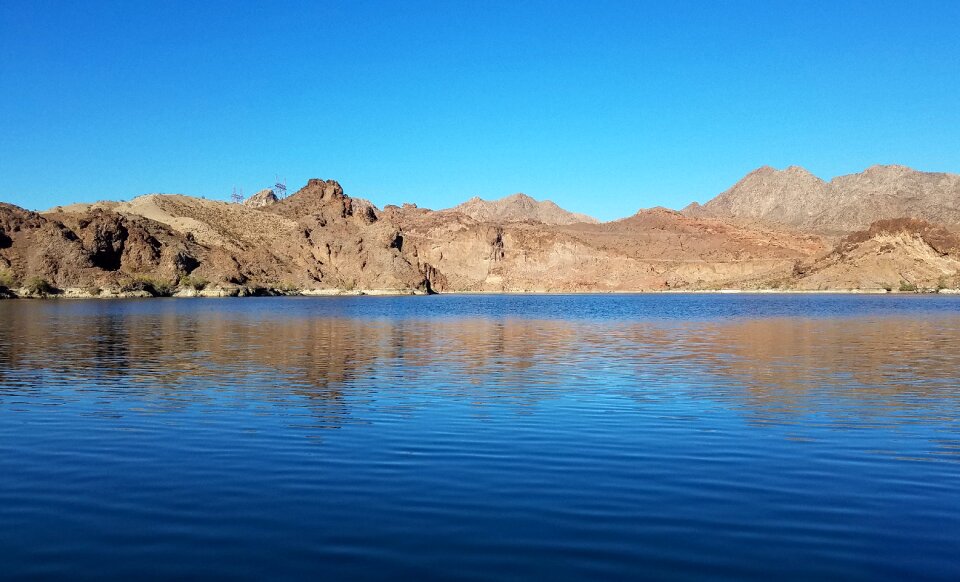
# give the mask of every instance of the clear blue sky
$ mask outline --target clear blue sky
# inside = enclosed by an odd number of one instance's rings
[[[499,197],[520,191],[608,220],[654,205],[676,207],[710,198],[759,165],[802,165],[824,178],[860,170],[875,163],[900,163],[926,170],[960,172],[960,1],[953,1],[563,2],[504,1],[376,2],[182,2],[1,0],[0,5],[0,200],[36,209],[78,200],[125,199],[146,192],[178,192],[226,199],[234,184],[250,193],[285,175],[292,191],[311,177],[339,179],[348,193],[382,204],[412,201],[432,209],[453,205],[471,196]]]

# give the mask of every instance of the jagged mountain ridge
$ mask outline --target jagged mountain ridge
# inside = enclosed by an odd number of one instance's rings
[[[682,210],[687,215],[764,221],[793,227],[800,230],[832,234],[841,234],[867,228],[875,221],[907,217],[916,218],[953,227],[960,227],[960,175],[919,171],[896,165],[875,165],[860,173],[840,176],[827,182],[796,165],[780,171],[766,165],[751,172],[733,186],[703,205],[695,203]]]

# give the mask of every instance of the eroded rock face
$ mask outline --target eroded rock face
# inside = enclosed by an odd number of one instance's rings
[[[96,211],[76,222],[82,235],[83,246],[90,251],[93,266],[108,271],[116,271],[121,267],[123,254],[130,234],[127,228],[126,221],[121,215]]]
[[[664,209],[645,210],[630,218],[603,224],[548,225],[530,222],[498,224],[478,221],[459,213],[393,207],[384,210],[384,219],[398,222],[405,236],[404,248],[411,248],[423,267],[443,275],[430,283],[440,291],[540,291],[544,292],[585,291],[627,291],[681,289],[689,290],[727,286],[752,288],[788,274],[795,262],[827,249],[819,237],[740,227],[717,220],[692,218]]]
[[[318,223],[326,224],[344,220],[368,224],[375,222],[377,218],[376,211],[369,202],[346,196],[340,184],[333,180],[310,179],[306,186],[284,200],[271,207],[270,211],[285,217],[297,220],[312,220]]]
[[[18,273],[46,278],[60,286],[79,287],[93,284],[110,285],[135,276],[146,276],[172,287],[184,281],[241,289],[238,293],[341,290],[427,292],[429,284],[427,276],[405,248],[403,235],[395,224],[380,223],[376,208],[368,202],[346,196],[338,182],[312,179],[304,188],[282,201],[256,208],[177,195],[146,195],[116,206],[110,211],[85,205],[65,207],[40,215],[11,207],[9,221],[14,227],[2,229],[4,233],[29,226],[37,232],[21,246],[14,244],[9,252]],[[51,249],[36,259],[37,249]],[[68,265],[80,265],[79,270],[68,271]]]
[[[264,189],[247,198],[243,203],[246,206],[254,208],[260,208],[272,205],[278,202],[279,200],[272,189]]]
[[[853,233],[843,238],[838,248],[846,249],[880,236],[906,234],[916,236],[938,253],[942,255],[960,255],[960,235],[950,231],[942,226],[920,219],[912,218],[898,218],[873,222],[867,230]]]
[[[22,283],[32,278],[42,279],[57,287],[86,287],[100,285],[120,285],[124,279],[136,276],[161,276],[173,279],[190,268],[199,265],[207,250],[159,224],[148,219],[126,216],[99,209],[78,214],[62,213],[42,215],[7,205],[0,205],[0,224],[10,241],[0,252],[0,260],[12,273],[13,278]]]
[[[960,285],[960,236],[942,227],[918,219],[902,218],[874,222],[868,229],[845,236],[828,255],[805,264],[797,264],[794,287],[801,289],[819,290],[826,289],[850,289],[881,290],[954,288]]]

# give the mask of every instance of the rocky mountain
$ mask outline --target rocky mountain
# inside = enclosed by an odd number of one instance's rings
[[[710,203],[678,212],[662,208],[642,210],[630,217],[605,223],[587,222],[551,204],[520,196],[435,212],[408,204],[378,209],[368,201],[346,195],[337,181],[313,179],[294,194],[279,201],[268,189],[240,205],[181,195],[150,194],[128,201],[61,206],[39,213],[0,203],[0,296],[66,295],[71,296],[302,294],[361,292],[415,293],[444,292],[602,292],[741,289],[818,290],[910,290],[960,287],[960,244],[952,212],[957,175],[920,173],[901,167],[874,167],[861,174],[824,182],[798,166],[782,171],[762,167]],[[918,218],[882,219],[854,232],[832,235],[873,216],[899,212],[937,217],[949,226]]]
[[[800,227],[806,226],[824,210],[830,198],[830,189],[828,184],[799,166],[792,166],[784,170],[777,170],[769,166],[763,166],[749,173],[733,186],[702,206],[694,202],[682,212],[691,216],[703,216],[744,219],[754,219],[774,223]]]
[[[521,193],[517,193],[497,200],[488,201],[475,197],[459,205],[447,210],[464,214],[480,222],[507,223],[530,221],[551,225],[561,225],[577,223],[599,223],[597,219],[586,215],[567,211],[551,201],[538,201],[531,197]]]
[[[800,264],[795,268],[793,288],[811,290],[838,289],[895,290],[954,288],[960,287],[960,236],[942,227],[917,219],[895,219],[874,222],[868,229],[845,236],[832,252],[807,264]]]
[[[6,204],[0,204],[0,285],[8,290],[17,289],[40,292],[67,287],[88,288],[99,283],[119,285],[125,274],[129,274],[131,291],[144,291],[147,276],[168,279],[194,271],[202,261],[216,262],[215,254],[191,238],[149,219],[97,209],[75,214],[70,213],[40,214]],[[143,276],[141,280],[134,284],[134,274]]]
[[[59,207],[42,214],[4,204],[0,205],[0,287],[29,295],[42,288],[77,294],[167,294],[175,291],[219,294],[297,292],[317,293],[362,290],[370,292],[429,292],[431,283],[416,258],[403,250],[403,238],[393,224],[380,222],[371,205],[348,198],[335,181],[310,180],[304,188],[283,200],[261,208],[178,195],[144,195],[129,202]]]
[[[841,234],[864,229],[877,220],[911,217],[960,228],[960,174],[920,172],[903,166],[881,166],[877,165],[861,173],[837,177],[827,183],[796,165],[780,171],[766,165],[750,173],[729,189],[703,205],[694,203],[683,210],[686,215],[761,221],[789,226],[800,230],[832,234]]]
[[[921,172],[900,165],[873,166],[862,173],[836,177],[830,183],[834,200],[827,205],[815,226],[846,232],[864,228],[877,220],[907,217],[917,218],[951,227],[960,227],[960,174]]]
[[[435,274],[431,282],[438,291],[518,292],[687,290],[761,286],[764,282],[789,276],[796,262],[827,250],[820,238],[736,226],[719,220],[688,217],[674,211],[653,209],[623,220],[601,224],[545,225],[531,222],[497,223],[476,220],[460,213],[436,212],[410,207],[385,209],[384,218],[398,224],[404,233],[405,248],[413,248],[421,261],[430,265]]]

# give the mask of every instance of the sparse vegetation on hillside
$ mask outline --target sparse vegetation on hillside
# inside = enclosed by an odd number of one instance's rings
[[[130,292],[143,291],[158,297],[164,297],[172,295],[175,286],[169,282],[143,275],[136,275],[120,284],[120,290],[123,292]]]
[[[901,281],[899,287],[899,292],[916,292],[918,289],[917,285],[913,283],[905,281]]]
[[[12,288],[16,286],[16,280],[14,276],[10,271],[4,270],[0,270],[0,288]]]
[[[183,274],[178,277],[178,286],[182,288],[191,289],[196,291],[200,291],[207,287],[209,281],[201,277],[197,277],[189,275]]]
[[[45,297],[54,294],[58,291],[54,285],[47,280],[39,277],[32,277],[26,281],[24,287],[28,295],[40,297]]]
[[[938,291],[956,289],[960,289],[960,273],[955,273],[953,276],[943,275],[939,278],[935,290]]]

